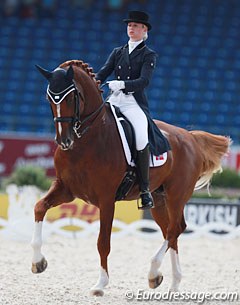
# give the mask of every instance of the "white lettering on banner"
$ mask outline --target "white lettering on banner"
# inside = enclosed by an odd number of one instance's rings
[[[33,165],[42,167],[46,169],[49,169],[54,167],[54,161],[53,157],[40,157],[32,159],[26,159],[21,157],[17,159],[14,166],[16,167],[21,166],[29,165]]]
[[[192,223],[199,225],[203,225],[209,222],[219,222],[224,223],[235,226],[237,225],[237,207],[235,206],[215,205],[206,205],[208,204],[200,205],[196,205],[188,204],[185,209],[185,217],[187,222]]]
[[[0,172],[1,174],[5,172],[6,169],[6,165],[4,163],[0,163]]]
[[[209,210],[209,214],[208,218],[210,222],[214,222],[215,218],[215,207],[214,206],[210,206]]]
[[[198,215],[197,206],[195,205],[187,205],[184,210],[185,217],[187,221],[187,222],[197,224],[198,222]]]
[[[233,207],[227,206],[225,208],[225,217],[226,223],[227,223],[231,225],[235,225],[233,226],[237,225],[237,216],[238,210],[237,212],[237,207]]]
[[[0,142],[0,154],[3,150],[4,148],[4,144],[1,140]]]
[[[225,217],[225,207],[219,205],[218,207],[217,205],[215,212],[215,216],[216,222],[223,222],[225,221],[224,217],[225,219],[224,215]]]
[[[37,143],[39,144],[30,144],[26,146],[25,151],[26,156],[32,156],[37,155],[35,156],[45,155],[49,154],[51,149],[50,145],[49,145],[45,143],[41,144]]]
[[[208,220],[212,222],[214,221],[213,218],[212,207],[210,206],[201,206],[201,205],[197,208],[199,209],[198,214],[198,224],[202,225],[203,224],[207,222],[207,218],[210,219]]]

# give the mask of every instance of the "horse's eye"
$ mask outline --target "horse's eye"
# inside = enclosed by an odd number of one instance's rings
[[[68,104],[71,104],[73,101],[74,100],[72,95],[70,93],[69,95],[66,99]]]

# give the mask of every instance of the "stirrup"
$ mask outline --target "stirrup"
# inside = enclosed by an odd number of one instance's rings
[[[141,200],[141,205],[139,205],[139,200],[137,200],[138,209],[142,210],[151,209],[149,208],[154,208],[154,204],[152,196],[150,192],[149,191],[145,191],[140,194]]]

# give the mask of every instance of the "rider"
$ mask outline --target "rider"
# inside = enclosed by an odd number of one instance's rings
[[[149,156],[150,152],[149,145],[149,137],[148,132],[150,127],[156,130],[152,125],[154,124],[149,114],[148,103],[144,90],[148,85],[156,64],[156,53],[152,50],[148,48],[145,42],[148,36],[148,31],[152,29],[149,21],[149,17],[145,12],[137,11],[130,11],[128,18],[123,20],[127,25],[127,32],[129,39],[128,44],[114,49],[101,69],[96,75],[96,79],[103,83],[113,71],[116,79],[108,82],[109,87],[113,93],[108,100],[112,105],[116,105],[132,124],[135,132],[137,155],[136,163],[139,180],[140,194],[142,205],[142,209],[152,208],[154,206],[152,197],[149,188]]]

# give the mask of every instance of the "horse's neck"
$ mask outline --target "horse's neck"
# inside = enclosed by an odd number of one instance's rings
[[[84,109],[83,116],[87,116],[91,114],[97,110],[101,105],[103,102],[102,97],[96,85],[92,79],[87,75],[83,75],[83,84],[85,85],[81,85],[81,86],[83,90],[84,105]]]
[[[93,113],[98,110],[101,106],[103,102],[103,101],[100,95],[96,94],[88,94],[85,96],[84,107],[84,111],[83,115],[86,116],[87,116]]]

